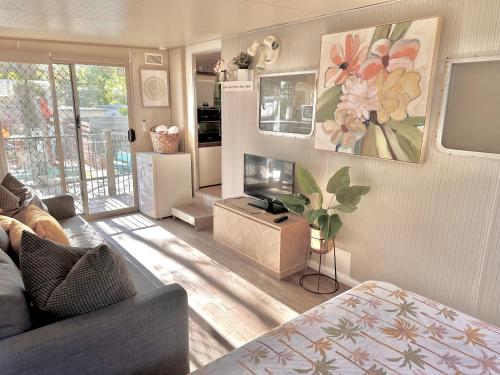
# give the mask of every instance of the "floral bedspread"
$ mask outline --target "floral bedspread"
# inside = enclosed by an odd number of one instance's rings
[[[196,375],[257,374],[307,374],[318,375],[341,374],[366,374],[370,375],[409,374],[417,375],[440,374],[500,374],[500,329],[445,306],[385,282],[368,281],[322,304],[196,371]]]

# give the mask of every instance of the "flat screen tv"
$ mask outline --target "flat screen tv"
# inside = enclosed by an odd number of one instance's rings
[[[254,155],[248,154],[244,154],[244,193],[248,195],[262,200],[264,205],[257,205],[271,212],[278,213],[275,211],[286,212],[280,207],[273,207],[279,204],[279,199],[281,195],[293,193],[294,187],[294,179],[295,163],[291,162]]]

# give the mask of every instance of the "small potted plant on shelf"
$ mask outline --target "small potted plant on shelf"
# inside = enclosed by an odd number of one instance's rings
[[[249,73],[249,69],[248,69],[251,63],[252,59],[250,55],[248,53],[244,52],[240,52],[239,54],[234,57],[231,61],[231,62],[234,66],[238,68],[237,77],[238,77],[238,81],[248,81],[250,78]]]
[[[370,186],[351,186],[350,181],[349,167],[342,167],[330,178],[326,187],[326,191],[332,195],[328,204],[324,204],[323,194],[314,178],[308,170],[298,166],[296,173],[299,186],[302,191],[302,194],[289,194],[281,196],[280,201],[291,211],[303,215],[309,223],[311,236],[310,241],[310,247],[321,252],[327,252],[332,249],[334,240],[342,225],[339,213],[351,213],[355,211],[363,195],[366,195],[370,191]]]

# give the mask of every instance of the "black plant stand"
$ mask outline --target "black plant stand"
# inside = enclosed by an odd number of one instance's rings
[[[322,257],[329,253],[328,246],[325,240],[325,248],[320,250],[314,249],[309,246],[306,253],[305,264],[302,276],[299,281],[300,286],[304,289],[312,293],[319,294],[332,294],[338,291],[340,287],[339,283],[337,279],[336,256],[336,252],[335,241],[333,238],[334,271],[334,276],[333,278],[321,272],[322,262]],[[319,264],[318,271],[313,273],[306,274],[308,266],[308,262],[313,252],[314,253],[319,255]],[[304,286],[304,280],[308,278],[313,278],[317,276],[317,286],[316,290],[310,289]],[[333,285],[331,289],[321,290],[320,285],[321,278],[331,280]]]

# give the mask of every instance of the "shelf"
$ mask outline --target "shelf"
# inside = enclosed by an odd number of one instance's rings
[[[226,82],[221,82],[222,89],[225,91],[253,91],[254,87],[254,82],[252,81],[224,81]]]

